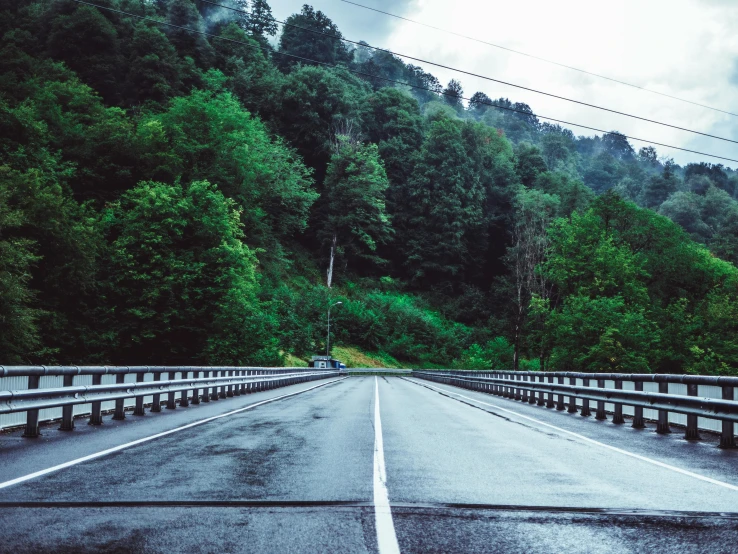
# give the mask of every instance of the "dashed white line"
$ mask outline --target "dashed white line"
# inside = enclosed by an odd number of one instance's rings
[[[201,420],[173,429],[129,442],[115,447],[82,457],[23,476],[0,483],[0,489],[2,489],[34,479],[81,463],[98,458],[150,441],[181,431],[252,409],[259,406],[299,394],[342,380],[342,379],[331,381],[319,384],[309,388],[262,401],[222,414]]]
[[[500,411],[512,414],[520,418],[533,422],[537,424],[577,438],[583,441],[656,466],[709,483],[735,491],[738,491],[738,486],[705,476],[637,454],[603,443],[579,434],[550,424],[542,421],[519,413],[512,410],[455,392],[446,388],[441,388],[430,385],[425,382],[419,382],[411,379],[407,379],[409,382],[463,398],[476,403],[488,406]]]
[[[375,375],[375,402],[374,423],[375,433],[374,456],[374,493],[375,523],[377,535],[378,548],[379,554],[399,554],[400,552],[390,508],[388,492],[386,483],[387,479],[384,455],[380,411],[378,380]]]

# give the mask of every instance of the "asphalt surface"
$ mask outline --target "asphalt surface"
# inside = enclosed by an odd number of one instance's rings
[[[667,436],[539,407],[453,387],[398,377],[353,377],[312,382],[114,422],[108,417],[102,427],[91,427],[78,420],[75,432],[58,432],[55,425],[44,426],[41,439],[22,439],[19,432],[0,434],[0,552],[378,552],[384,531],[376,518],[375,387],[379,394],[386,484],[399,552],[461,552],[683,552],[728,553],[738,551],[738,451],[718,450],[715,436],[696,443],[684,441],[677,432]],[[161,436],[77,464],[77,459],[168,432]],[[69,466],[29,479],[23,477],[61,464]],[[182,426],[217,416],[224,416],[179,431]]]

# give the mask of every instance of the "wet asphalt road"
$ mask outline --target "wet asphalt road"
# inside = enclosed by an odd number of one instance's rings
[[[21,439],[18,433],[0,434],[0,483],[87,455],[283,395],[322,386],[0,489],[0,552],[378,552],[374,505],[375,376],[303,384],[117,422],[107,419],[101,428],[88,427],[79,419],[74,433],[62,433],[47,425],[40,440]],[[717,450],[714,436],[696,444],[681,440],[679,433],[660,435],[447,386],[395,377],[377,378],[387,487],[400,552],[686,552],[738,552],[738,452]],[[624,450],[625,454],[591,442],[588,438]]]

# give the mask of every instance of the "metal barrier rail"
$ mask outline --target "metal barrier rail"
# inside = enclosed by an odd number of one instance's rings
[[[167,394],[166,409],[176,409],[176,392],[180,393],[180,407],[241,395],[339,375],[337,370],[320,371],[310,368],[249,368],[225,366],[210,367],[198,366],[76,366],[60,367],[38,366],[0,366],[0,377],[28,376],[28,388],[24,390],[0,391],[0,414],[26,411],[27,415],[24,437],[39,437],[39,409],[62,407],[62,422],[60,430],[74,430],[73,409],[75,405],[91,403],[92,407],[89,424],[96,425],[102,424],[101,405],[103,401],[116,401],[113,419],[125,419],[124,399],[136,398],[133,415],[144,415],[144,396],[153,396],[151,412],[161,412],[161,394]],[[55,388],[38,388],[42,376],[64,376],[64,386]],[[76,375],[92,375],[93,385],[75,386],[73,381]],[[101,376],[108,374],[116,375],[116,384],[101,384]],[[137,381],[133,383],[124,381],[126,374],[135,374]],[[153,374],[153,381],[145,381],[145,374]],[[168,374],[169,380],[161,380],[162,374]],[[181,373],[183,378],[175,379],[176,373]]]
[[[538,405],[574,413],[578,412],[577,399],[582,399],[581,416],[591,416],[589,400],[597,401],[596,419],[606,420],[605,402],[614,404],[613,424],[624,424],[623,405],[634,407],[633,428],[644,428],[643,408],[658,409],[657,433],[670,433],[668,414],[672,412],[688,415],[685,438],[689,440],[700,439],[697,426],[699,416],[722,421],[722,430],[719,447],[724,448],[735,448],[734,423],[738,422],[738,403],[734,397],[738,378],[663,374],[646,375],[577,373],[569,372],[484,372],[488,377],[479,376],[480,372],[468,371],[413,371],[413,375],[420,378],[496,395]],[[722,399],[697,397],[697,388],[700,384],[722,387]],[[688,395],[668,394],[668,383],[686,384]],[[659,392],[643,392],[643,382],[659,382]],[[633,381],[635,390],[623,390],[623,381]],[[613,380],[616,388],[605,388],[605,380]],[[577,379],[583,379],[583,386],[576,385]],[[597,387],[590,387],[590,381],[597,381]],[[569,384],[564,383],[568,377]]]

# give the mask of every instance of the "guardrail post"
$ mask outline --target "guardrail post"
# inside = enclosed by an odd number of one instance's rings
[[[719,447],[725,449],[731,449],[736,448],[736,444],[734,434],[734,423],[731,421],[722,420],[722,430]],[[722,386],[722,399],[733,401],[734,399],[734,387],[730,386]]]
[[[38,408],[33,410],[27,410],[25,431],[22,437],[31,438],[36,438],[40,435],[38,422],[39,420],[39,412]],[[28,389],[38,389],[39,387],[40,376],[33,375],[28,377]]]
[[[607,420],[607,415],[605,409],[605,401],[601,401],[597,400],[597,407],[596,412],[595,419],[600,420]],[[604,380],[598,378],[597,383],[598,388],[603,389],[605,388]]]
[[[74,408],[73,404],[68,406],[62,406],[62,423],[58,430],[66,431],[70,431],[74,430],[74,425],[73,412]],[[63,380],[63,387],[69,387],[73,386],[74,375],[64,375]]]
[[[572,394],[569,398],[568,413],[577,413],[576,397]],[[569,384],[572,386],[576,386],[576,377],[569,377]]]
[[[553,398],[553,392],[549,392],[547,395],[547,400],[546,407],[549,408],[554,408],[555,404]],[[553,379],[554,379],[552,375],[548,375],[548,382],[549,384],[553,384]]]
[[[558,394],[557,397],[557,402],[556,407],[557,411],[563,411],[565,408],[565,404],[564,395],[562,394]],[[564,377],[560,376],[557,378],[558,384],[564,384]]]
[[[590,403],[589,399],[582,399],[582,407],[580,412],[580,416],[587,417],[591,416]],[[583,387],[590,387],[590,379],[583,379]]]
[[[687,440],[701,440],[698,429],[698,416],[689,414],[687,416],[687,425],[684,438]],[[687,392],[688,396],[698,396],[698,384],[687,384]]]
[[[529,396],[529,401],[528,399],[529,404],[534,405],[536,402],[536,392],[534,388],[532,391],[531,389]],[[529,375],[530,379],[529,379],[531,383],[535,382],[535,377],[537,377],[533,374]]]
[[[103,423],[101,411],[101,401],[91,402],[91,413],[88,425],[100,425]],[[100,385],[102,376],[101,374],[94,374],[92,377],[92,386]]]
[[[189,407],[188,393],[187,389],[181,391],[180,398],[180,407]],[[188,375],[190,371],[182,371],[182,377],[181,375],[182,380],[187,380]]]
[[[176,403],[175,392],[168,392],[167,399],[166,408],[170,410],[176,409]],[[168,374],[168,380],[171,381],[175,379],[176,372],[170,371]]]
[[[226,397],[233,397],[234,395],[233,389],[233,385],[228,385],[227,388]],[[227,374],[228,376],[233,377],[234,375],[234,371],[228,371]]]
[[[151,412],[161,412],[161,394],[154,394],[153,396],[152,403]],[[161,372],[154,372],[154,376],[153,380],[156,382],[161,380]]]
[[[667,434],[671,433],[670,426],[669,428],[668,411],[666,410],[658,410],[658,421],[657,428],[656,432],[660,434]],[[659,393],[663,393],[668,394],[668,382],[659,382],[658,385]]]
[[[217,394],[218,398],[220,399],[224,399],[227,397],[226,392],[226,388],[228,388],[224,385],[220,385],[220,390]],[[228,372],[226,371],[221,371],[220,373],[221,377],[226,377],[228,376]]]
[[[516,387],[514,390],[514,399],[517,401],[521,400],[521,389]],[[515,375],[514,377],[515,381],[519,381],[523,379],[521,375]]]
[[[233,392],[234,396],[240,396],[241,394],[241,384],[238,384],[234,385],[234,390]],[[239,370],[235,372],[235,376],[237,379],[241,377],[243,373],[243,371]]]
[[[522,402],[527,403],[528,401],[528,392],[526,389],[522,389],[522,399],[521,397]],[[521,375],[521,379],[523,382],[527,382],[529,376],[525,375]]]
[[[193,405],[197,405],[200,404],[200,399],[199,390],[200,389],[196,388],[193,390],[192,403]],[[193,379],[199,379],[200,375],[200,371],[194,371],[193,374]]]
[[[542,389],[538,391],[538,396],[537,405],[540,406],[544,406],[545,404],[545,397],[544,399],[545,394]],[[545,376],[541,374],[538,379],[539,383],[544,383],[545,379]]]
[[[211,388],[211,400],[215,401],[219,400],[218,388],[219,387],[215,386]],[[220,374],[222,372],[214,371],[212,373],[213,378],[217,378]]]
[[[116,399],[115,402],[115,409],[114,414],[112,420],[124,420],[125,416],[124,405],[125,399]],[[123,384],[125,381],[125,374],[119,372],[116,376],[116,384]]]
[[[210,402],[209,387],[207,387],[207,383],[204,385],[202,397],[202,402],[206,403]],[[210,376],[210,371],[204,371],[203,374],[203,378],[209,378]]]
[[[634,416],[632,426],[632,428],[639,429],[647,428],[646,427],[643,415],[643,407],[635,406],[634,409]],[[634,381],[634,387],[635,391],[643,392],[643,381]]]
[[[134,410],[133,415],[141,416],[145,415],[144,402],[144,396],[136,396],[135,401],[135,406]],[[136,382],[140,383],[144,382],[145,377],[145,373],[138,373],[136,377]]]
[[[620,403],[614,403],[614,413],[612,423],[615,424],[624,424],[623,409],[623,405]],[[615,389],[623,390],[623,384],[622,380],[615,380]]]

